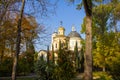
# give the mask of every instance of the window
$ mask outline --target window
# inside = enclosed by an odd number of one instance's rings
[[[55,46],[57,49],[57,44]]]

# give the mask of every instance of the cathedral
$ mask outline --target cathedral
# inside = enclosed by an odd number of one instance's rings
[[[79,33],[76,31],[74,26],[73,25],[71,31],[66,37],[65,32],[65,28],[63,26],[59,26],[57,31],[53,32],[53,33],[51,37],[51,45],[50,43],[51,47],[51,51],[50,52],[52,51],[52,46],[55,52],[58,50],[59,50],[59,45],[60,47],[59,42],[61,42],[61,47],[64,48],[67,42],[68,48],[70,51],[74,51],[74,49],[76,45],[77,42],[78,51],[80,52],[81,48],[82,48],[81,41],[82,39]],[[44,59],[47,60],[47,51],[45,50],[40,50],[38,54],[38,58],[43,55]],[[56,59],[58,55],[57,54],[56,52],[55,55]]]
[[[53,33],[52,36],[51,44],[54,48],[54,52],[55,51],[59,49],[59,42],[61,41],[62,46],[63,48],[66,43],[68,44],[68,49],[72,51],[74,51],[74,47],[75,47],[77,41],[78,52],[79,51],[80,51],[82,46],[81,43],[82,38],[81,38],[80,34],[76,31],[74,26],[72,26],[72,29],[70,33],[66,36],[65,33],[65,28],[62,26],[61,25],[58,29],[58,31]]]

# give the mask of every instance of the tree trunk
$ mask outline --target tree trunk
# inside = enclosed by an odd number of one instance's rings
[[[105,70],[105,66],[103,66],[103,72],[107,71]]]
[[[19,16],[18,22],[17,29],[18,27],[17,34],[16,47],[16,53],[14,55],[13,67],[12,74],[12,80],[16,80],[16,73],[18,60],[18,56],[20,52],[20,48],[21,38],[21,26],[23,13],[25,4],[25,0],[22,0],[22,5],[20,13],[20,18]]]
[[[1,48],[0,53],[0,62],[2,63],[4,55],[5,49],[5,41],[0,41],[3,43],[2,47],[0,47]]]
[[[85,67],[84,76],[84,80],[92,80],[92,18],[90,16],[86,16],[86,39],[85,52]]]

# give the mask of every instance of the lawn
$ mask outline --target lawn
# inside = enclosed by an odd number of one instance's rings
[[[27,77],[29,76],[25,77],[18,77],[17,80],[35,80],[37,78],[33,77]],[[11,78],[9,77],[3,77],[5,78],[0,78],[0,80],[11,80]]]

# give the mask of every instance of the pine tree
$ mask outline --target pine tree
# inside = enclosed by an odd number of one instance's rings
[[[75,67],[77,71],[80,66],[80,62],[79,64],[80,59],[79,58],[79,54],[78,50],[77,41],[74,49],[75,59]]]

